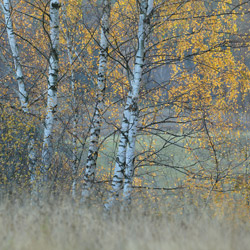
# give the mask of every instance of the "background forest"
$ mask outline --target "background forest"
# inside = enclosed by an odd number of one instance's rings
[[[1,0],[0,33],[0,205],[0,219],[12,233],[5,236],[3,227],[4,245],[6,249],[27,249],[34,244],[36,233],[23,244],[17,228],[25,226],[29,235],[36,231],[41,235],[41,249],[70,249],[74,246],[78,249],[90,237],[88,231],[77,234],[78,230],[87,227],[100,237],[89,241],[85,249],[94,249],[111,244],[109,249],[122,245],[117,238],[121,237],[123,249],[147,249],[144,241],[151,239],[153,243],[148,248],[167,249],[165,243],[169,242],[169,249],[180,249],[192,235],[197,235],[201,249],[215,249],[211,242],[203,244],[202,227],[196,219],[208,225],[207,234],[211,239],[217,236],[212,233],[216,227],[221,231],[217,238],[225,241],[218,249],[236,249],[238,240],[242,241],[242,249],[247,249],[247,233],[245,229],[229,242],[227,237],[236,234],[234,230],[245,227],[249,229],[250,176],[249,166],[250,78],[250,31],[250,2],[246,0],[49,0]],[[50,245],[45,239],[61,228]],[[180,230],[184,236],[183,241],[175,241],[175,235]],[[60,245],[65,234],[69,234],[69,245]],[[140,232],[146,228],[157,229],[154,236],[152,230]],[[170,233],[167,239],[161,229]],[[128,238],[132,239],[131,246],[125,242]],[[216,225],[211,222],[211,218],[216,218]],[[115,231],[114,241],[109,236]],[[105,231],[108,222],[109,230]]]

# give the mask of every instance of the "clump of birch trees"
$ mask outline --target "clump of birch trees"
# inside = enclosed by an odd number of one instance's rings
[[[229,191],[245,190],[248,182],[248,163],[247,118],[249,102],[249,68],[247,61],[248,34],[243,32],[247,21],[249,3],[235,0],[229,4],[225,2],[144,0],[95,1],[55,0],[36,2],[1,0],[1,67],[5,70],[1,73],[0,102],[2,111],[0,133],[1,138],[0,173],[1,192],[3,197],[9,193],[21,193],[26,190],[35,201],[40,201],[46,189],[46,197],[50,195],[70,194],[74,200],[85,204],[99,196],[107,211],[116,205],[129,206],[135,193],[140,190],[143,198],[151,189],[156,196],[162,191],[167,195],[193,188],[203,195],[206,205],[212,200],[216,191],[224,195]],[[170,180],[169,175],[174,173],[178,178]],[[245,192],[241,192],[244,199],[249,199]],[[168,181],[163,183],[162,176]]]

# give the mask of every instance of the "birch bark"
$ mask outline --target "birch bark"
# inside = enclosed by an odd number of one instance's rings
[[[19,51],[17,46],[16,39],[13,28],[13,23],[11,15],[11,8],[10,1],[8,0],[4,0],[3,3],[1,2],[2,7],[5,19],[5,21],[6,29],[10,46],[14,63],[15,69],[15,73],[18,85],[18,95],[22,110],[25,114],[29,112],[28,103],[28,94],[26,90],[22,68],[20,60]],[[34,139],[30,136],[28,144],[28,166],[30,174],[30,181],[32,186],[32,190],[34,188],[33,186],[35,182],[36,176],[35,170],[36,160],[35,143]]]
[[[124,200],[129,202],[131,194],[132,186],[132,181],[134,170],[134,156],[136,133],[136,129],[138,117],[138,102],[139,92],[142,74],[142,69],[144,65],[144,58],[146,41],[149,34],[149,25],[147,22],[152,14],[153,6],[153,0],[142,0],[140,7],[140,13],[138,29],[138,46],[135,60],[135,64],[132,77],[128,74],[130,85],[130,90],[128,94],[127,100],[124,111],[123,116],[120,135],[120,139],[118,149],[116,161],[112,183],[112,188],[111,195],[108,201],[105,205],[105,207],[108,211],[112,207],[119,196],[120,191],[123,189],[124,195]],[[123,184],[123,179],[124,181],[124,187]]]
[[[140,13],[138,29],[138,47],[135,60],[135,64],[133,74],[133,78],[131,86],[131,100],[132,98],[130,109],[129,107],[130,116],[128,134],[128,141],[126,151],[126,162],[123,193],[123,197],[125,205],[130,204],[131,202],[132,184],[134,173],[135,144],[136,140],[137,129],[138,117],[139,112],[138,105],[139,93],[142,75],[143,66],[144,66],[145,49],[150,30],[150,20],[153,9],[153,0],[145,0],[141,2],[140,9]]]
[[[19,94],[19,98],[23,112],[27,113],[28,111],[28,94],[25,88],[24,78],[20,61],[19,53],[13,28],[13,21],[12,23],[10,4],[9,0],[4,0],[2,4],[2,6],[5,18],[5,23],[8,36],[9,42],[11,49],[15,67],[16,74],[16,78],[18,83]]]
[[[95,175],[96,169],[96,163],[98,155],[98,145],[100,134],[101,128],[104,99],[106,84],[106,77],[108,54],[108,50],[109,44],[108,40],[109,26],[109,18],[110,14],[111,4],[110,0],[104,0],[104,6],[102,19],[101,30],[100,47],[99,62],[97,84],[97,88],[98,86],[96,97],[97,100],[91,125],[90,136],[90,140],[88,152],[85,172],[84,177],[84,181],[82,193],[82,202],[87,198],[88,198],[90,194],[90,190],[94,182]]]
[[[48,178],[48,171],[51,165],[53,149],[52,146],[52,142],[53,128],[55,115],[57,108],[57,94],[58,76],[59,52],[58,54],[59,36],[59,14],[60,4],[59,0],[51,0],[50,5],[50,41],[51,45],[49,63],[49,69],[48,88],[47,105],[47,109],[45,121],[44,136],[43,140],[42,159],[41,173],[43,176],[43,182],[46,182]]]
[[[105,209],[110,210],[113,206],[115,202],[116,202],[123,187],[123,182],[125,169],[126,159],[126,148],[128,140],[128,131],[130,118],[130,114],[129,109],[132,103],[131,92],[129,92],[123,114],[123,116],[120,134],[120,139],[119,143],[118,148],[114,173],[112,181],[112,189],[110,197],[108,201],[105,205]]]

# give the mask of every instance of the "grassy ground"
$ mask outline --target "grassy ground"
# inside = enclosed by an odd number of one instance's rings
[[[145,213],[135,208],[130,214],[113,212],[109,215],[105,214],[99,207],[85,208],[74,207],[68,200],[51,205],[46,205],[42,207],[32,207],[28,205],[24,205],[12,204],[5,202],[0,205],[0,250],[95,250],[99,249],[108,250],[145,250],[149,249],[166,250],[240,250],[249,249],[250,243],[250,221],[228,218],[230,217],[215,217],[211,218],[201,213],[189,215],[178,216],[174,213],[163,209],[161,213],[153,214],[149,213]]]
[[[190,189],[177,191],[175,196],[167,194],[160,190],[157,196],[142,195],[144,193],[134,192],[132,212],[128,213],[113,211],[109,214],[104,213],[100,204],[94,201],[91,207],[79,207],[66,199],[60,202],[54,201],[39,207],[29,205],[30,201],[20,199],[21,203],[7,201],[0,201],[0,250],[105,250],[152,250],[248,250],[250,245],[250,218],[246,206],[241,206],[241,200],[236,205],[237,197],[227,202],[228,197],[215,196],[209,200],[203,197],[204,193],[209,193],[209,189],[201,190],[196,194]],[[153,166],[140,167],[137,178],[142,179],[141,185],[169,187],[181,176],[177,171],[167,167]],[[187,151],[178,147],[170,146],[162,152],[162,161],[176,165],[185,166],[191,163]],[[102,173],[109,173],[115,153],[115,146],[114,141],[111,137],[104,145],[105,149],[101,152],[102,156],[99,160],[98,167],[103,166]],[[150,138],[142,137],[137,150],[144,146],[143,142],[150,143]],[[155,140],[156,148],[161,146],[161,140]]]

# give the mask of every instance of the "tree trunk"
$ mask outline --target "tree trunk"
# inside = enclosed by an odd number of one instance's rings
[[[108,54],[108,50],[109,44],[108,40],[109,24],[110,8],[111,8],[110,4],[110,0],[104,0],[104,7],[102,19],[101,29],[100,48],[99,63],[97,84],[98,90],[97,88],[97,93],[96,97],[97,101],[95,106],[94,113],[91,125],[90,136],[90,140],[85,172],[84,177],[84,181],[82,193],[82,201],[89,197],[91,188],[94,182],[95,175],[96,169],[96,165],[98,154],[98,145],[100,134],[101,128],[104,99],[106,84],[106,75]]]
[[[142,75],[143,65],[144,67],[145,48],[150,29],[149,24],[150,26],[150,18],[152,13],[153,7],[153,0],[143,0],[140,5],[140,14],[138,30],[138,47],[135,60],[135,64],[133,74],[133,78],[131,86],[131,105],[129,109],[130,115],[128,134],[128,141],[126,151],[126,163],[124,183],[123,196],[124,201],[125,205],[130,204],[131,202],[132,184],[134,173],[135,144],[137,131],[138,115],[139,114],[138,105],[139,93]]]
[[[126,105],[124,110],[121,128],[120,137],[116,161],[112,183],[112,188],[111,195],[108,201],[105,205],[105,207],[108,211],[113,206],[115,201],[118,199],[120,191],[123,189],[124,195],[124,200],[129,203],[130,203],[132,187],[132,182],[134,171],[134,153],[135,149],[136,129],[138,117],[138,104],[139,92],[142,74],[142,69],[144,65],[144,58],[146,41],[149,34],[149,24],[147,24],[152,13],[153,7],[153,0],[143,1],[140,5],[140,14],[138,30],[138,47],[135,60],[135,64],[132,77],[128,74],[130,85],[130,90],[128,94]],[[123,184],[123,178],[124,180],[124,187]]]
[[[28,111],[28,94],[26,91],[25,87],[24,78],[20,61],[19,53],[13,28],[13,24],[11,16],[10,4],[9,0],[4,0],[2,6],[5,18],[6,29],[7,31],[9,42],[11,49],[15,67],[16,74],[16,78],[18,83],[19,94],[19,98],[21,105],[22,109],[26,114]]]
[[[19,51],[17,45],[15,36],[13,28],[13,24],[11,16],[11,9],[9,0],[4,0],[2,6],[5,18],[5,23],[9,42],[13,58],[15,69],[15,73],[18,85],[18,93],[19,99],[22,109],[23,113],[27,113],[29,112],[28,103],[28,94],[26,90],[22,68],[20,60]],[[33,190],[36,177],[36,168],[35,170],[36,162],[36,154],[34,146],[35,144],[34,137],[30,136],[28,144],[28,166],[30,174],[30,180],[32,187],[32,192]]]
[[[126,150],[128,139],[128,131],[130,118],[130,114],[129,109],[131,105],[132,100],[131,97],[131,92],[129,92],[126,103],[123,115],[122,124],[120,134],[120,138],[116,160],[116,161],[113,178],[112,181],[112,189],[110,197],[108,201],[105,205],[105,207],[108,211],[112,207],[118,198],[120,192],[123,188],[123,182],[125,169],[126,159]]]
[[[49,63],[49,71],[48,88],[47,105],[47,109],[45,121],[44,136],[43,141],[42,160],[41,173],[43,177],[43,182],[46,182],[48,178],[48,171],[51,165],[52,159],[53,148],[52,147],[52,143],[53,127],[54,123],[55,113],[57,109],[57,97],[58,73],[59,55],[58,51],[59,39],[59,11],[60,5],[59,0],[51,0],[50,5],[50,41],[51,45]]]

